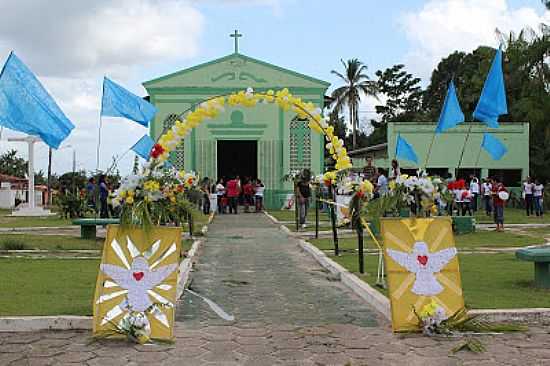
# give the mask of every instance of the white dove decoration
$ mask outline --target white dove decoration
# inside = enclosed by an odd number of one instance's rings
[[[149,297],[148,292],[163,281],[177,268],[176,264],[167,265],[161,267],[156,270],[152,270],[144,257],[139,256],[133,260],[130,269],[110,264],[101,264],[100,269],[115,281],[118,286],[128,291],[127,298],[128,308],[134,311],[143,312],[150,307],[152,303]]]
[[[411,290],[414,293],[420,296],[434,296],[442,292],[444,288],[438,281],[434,275],[442,270],[456,255],[458,251],[454,247],[445,249],[432,253],[429,252],[428,245],[424,242],[419,241],[414,244],[413,251],[409,253],[388,249],[387,250],[388,255],[396,262],[410,272],[415,274],[415,281]]]

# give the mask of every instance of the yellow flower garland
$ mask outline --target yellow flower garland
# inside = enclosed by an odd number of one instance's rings
[[[223,109],[226,103],[230,106],[254,107],[259,103],[275,103],[285,111],[291,110],[297,114],[299,118],[308,120],[308,125],[311,130],[324,135],[327,142],[326,148],[336,162],[335,167],[337,171],[351,168],[352,164],[342,140],[335,136],[333,126],[329,126],[326,120],[321,114],[321,110],[310,102],[304,102],[299,98],[292,95],[287,88],[277,91],[270,90],[265,93],[256,93],[250,88],[245,91],[241,91],[225,96],[220,96],[201,103],[197,109],[188,113],[183,121],[177,120],[171,128],[159,138],[158,143],[163,149],[163,153],[156,159],[161,162],[166,161],[170,154],[192,129],[200,125],[204,120],[216,118]]]

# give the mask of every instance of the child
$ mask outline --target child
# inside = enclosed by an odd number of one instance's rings
[[[493,178],[492,189],[494,218],[496,226],[496,231],[504,231],[504,207],[506,200],[510,197],[508,192],[502,183],[499,178]]]
[[[254,205],[254,201],[253,197],[255,193],[254,191],[254,187],[251,180],[249,178],[244,185],[243,188],[245,211],[246,213],[250,212],[249,207],[250,205]]]
[[[540,183],[539,179],[535,179],[534,188],[534,199],[536,215],[542,217],[544,212],[543,203],[544,189],[544,185]]]
[[[261,180],[257,179],[255,186],[255,212],[259,212],[263,210],[263,199],[265,187]]]

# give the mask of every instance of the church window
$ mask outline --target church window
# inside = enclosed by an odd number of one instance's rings
[[[182,142],[178,145],[176,149],[171,152],[169,160],[178,170],[184,170],[184,139]],[[169,114],[165,119],[163,123],[163,130],[164,132],[171,128],[174,124],[177,119],[178,119],[178,115],[174,114]]]
[[[301,170],[305,168],[311,169],[311,133],[306,120],[301,120],[295,117],[290,123],[290,171]]]

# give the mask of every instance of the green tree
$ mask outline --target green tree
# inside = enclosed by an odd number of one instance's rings
[[[27,161],[22,158],[17,156],[17,150],[12,149],[0,155],[0,173],[13,176],[24,178],[28,172],[28,168]]]
[[[547,168],[550,155],[550,69],[548,62],[550,55],[550,27],[541,24],[540,30],[525,29],[518,34],[512,33],[502,39],[504,52],[503,66],[509,113],[499,118],[501,122],[513,121],[530,123],[530,174],[544,181],[550,181],[550,172]],[[471,53],[455,52],[442,60],[432,74],[431,81],[424,94],[423,102],[424,118],[433,121],[437,120],[444,100],[448,84],[451,79],[455,81],[459,100],[467,121],[471,121],[473,112],[477,104],[486,77],[495,54],[495,48],[480,47]]]
[[[421,80],[406,72],[404,64],[397,64],[383,71],[379,70],[376,72],[377,80],[377,88],[380,94],[387,98],[384,105],[376,105],[375,109],[378,114],[382,115],[381,122],[386,123],[392,121],[410,121],[414,120],[421,109],[422,91],[420,84]]]
[[[541,2],[545,5],[548,10],[550,10],[550,0],[541,0]]]
[[[341,59],[344,69],[344,74],[332,69],[331,73],[339,77],[344,84],[333,91],[332,96],[334,99],[333,106],[336,113],[340,114],[347,107],[350,123],[352,127],[352,145],[353,149],[357,148],[357,132],[359,123],[358,112],[360,102],[362,97],[367,96],[377,96],[377,90],[376,83],[371,80],[367,74],[367,66],[357,59],[351,59],[345,62]]]
[[[453,80],[455,83],[459,100],[467,122],[472,120],[472,115],[478,101],[487,74],[494,56],[495,50],[488,47],[480,47],[468,54],[456,51],[447,57],[441,60],[431,75],[431,81],[424,93],[422,102],[424,111],[422,119],[433,121],[437,121],[445,98],[449,82]]]

